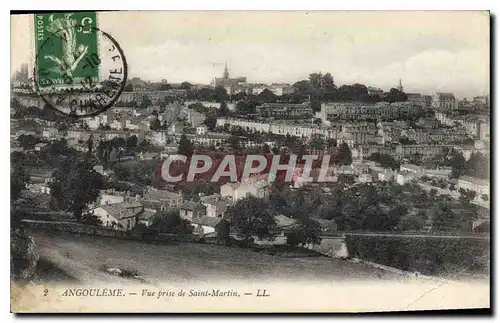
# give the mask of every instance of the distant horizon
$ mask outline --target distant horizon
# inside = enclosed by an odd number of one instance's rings
[[[403,82],[403,92],[407,94],[414,94],[429,95],[431,96],[437,92],[444,93],[451,93],[455,95],[455,99],[460,100],[465,98],[470,99],[480,96],[488,96],[491,94],[489,92],[482,94],[474,95],[466,97],[467,96],[459,96],[456,92],[450,91],[419,92],[417,91],[407,91]],[[157,79],[149,79],[145,77],[139,76],[134,76],[129,77],[127,82],[134,78],[138,78],[143,81],[153,83],[159,83],[163,80],[167,79],[167,84],[180,84],[184,82],[188,82],[192,85],[203,85],[210,86],[210,82],[204,83],[198,82],[194,82],[187,80],[182,81],[178,82],[170,82],[167,78]],[[303,80],[308,80],[308,74],[306,78],[305,78],[290,82],[281,81],[265,82],[254,82],[247,80],[247,84],[264,84],[268,85],[275,84],[288,84],[292,85],[297,82]],[[368,87],[378,88],[388,93],[391,88],[397,88],[398,84],[388,88],[384,88],[376,85],[359,83]],[[343,85],[352,85],[357,83],[341,84],[335,83],[335,84],[337,88]],[[13,77],[15,73],[21,69],[19,69],[12,71],[11,77],[12,75]],[[233,76],[230,74],[230,78],[237,77],[240,75]],[[316,71],[311,73],[317,73]],[[29,74],[31,78],[31,74],[29,73]]]
[[[192,11],[180,12],[158,11],[117,11],[113,12],[99,12],[99,27],[113,36],[123,48],[129,64],[129,79],[135,76],[147,81],[159,81],[166,78],[169,83],[209,84],[213,78],[222,76],[225,60],[228,64],[230,77],[246,76],[248,83],[294,83],[308,78],[309,74],[317,72],[331,73],[337,86],[358,83],[387,90],[397,87],[400,77],[405,92],[431,95],[437,91],[454,93],[457,98],[488,95],[490,91],[489,77],[490,27],[489,13],[480,11],[348,12],[316,11],[310,12],[291,11],[273,12],[216,11],[204,12]],[[11,15],[11,74],[18,70],[23,62],[32,62],[30,15]],[[32,75],[31,63],[28,70]]]

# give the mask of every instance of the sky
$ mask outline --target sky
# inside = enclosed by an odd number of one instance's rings
[[[244,76],[252,83],[295,82],[306,78],[313,72],[331,73],[337,85],[359,83],[388,90],[397,86],[400,77],[405,91],[431,94],[437,91],[454,93],[460,98],[487,94],[489,90],[490,50],[490,25],[488,12],[474,11],[405,11],[395,12],[289,11],[123,11],[98,13],[98,27],[113,36],[121,46],[127,59],[130,77],[139,77],[145,80],[158,81],[165,78],[171,83],[188,82],[207,84],[215,77],[221,77],[226,60],[231,77]],[[34,61],[31,17],[27,15],[11,16],[11,70],[12,74],[23,63]]]

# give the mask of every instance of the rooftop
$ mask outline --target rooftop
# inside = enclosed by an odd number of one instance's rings
[[[206,216],[202,216],[202,217],[192,219],[191,222],[194,224],[211,227],[215,228],[221,221],[226,221],[221,218],[210,217]]]
[[[117,203],[115,204],[101,205],[100,207],[108,213],[117,219],[123,219],[132,217],[138,215],[142,210],[142,205],[139,203]]]

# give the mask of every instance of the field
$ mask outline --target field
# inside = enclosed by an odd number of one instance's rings
[[[125,283],[136,282],[133,278],[118,277],[107,272],[102,268],[117,268],[135,273],[145,282],[154,284],[159,282],[192,283],[212,283],[218,281],[299,281],[311,281],[388,280],[408,279],[395,274],[390,273],[361,264],[324,257],[290,257],[266,254],[246,249],[214,245],[185,243],[162,245],[104,237],[63,233],[51,233],[34,232],[40,259],[56,267],[73,279],[82,283],[109,282]],[[43,275],[50,278],[50,270]]]

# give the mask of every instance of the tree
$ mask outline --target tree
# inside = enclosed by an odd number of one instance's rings
[[[351,85],[343,85],[338,89],[337,94],[337,99],[340,101],[370,101],[370,97],[368,94],[367,87],[364,85],[356,83]]]
[[[218,110],[217,111],[217,116],[224,117],[228,116],[230,112],[227,105],[227,103],[224,99],[224,101],[222,101]]]
[[[53,176],[54,180],[50,184],[51,193],[52,197],[61,209],[73,212],[77,221],[80,221],[83,210],[87,207],[87,204],[96,200],[99,195],[99,190],[103,188],[103,179],[101,175],[93,170],[93,165],[87,160],[82,161],[67,159],[61,163],[61,167],[57,169],[53,172]]]
[[[326,144],[324,139],[320,136],[317,135],[313,137],[310,143],[310,145],[311,149],[320,150],[324,150]]]
[[[272,103],[276,102],[277,98],[277,96],[272,92],[268,89],[267,88],[257,95],[257,98],[256,98],[259,103]]]
[[[230,98],[229,97],[225,88],[221,86],[216,86],[218,87],[215,87],[214,95],[214,99],[218,102],[226,101]]]
[[[118,163],[113,166],[113,173],[117,180],[122,181],[127,181],[131,180],[131,174],[128,168]]]
[[[322,229],[320,224],[315,220],[308,218],[303,219],[298,219],[292,230],[287,235],[287,244],[293,246],[310,244],[319,245],[321,242],[321,235]]]
[[[154,118],[150,123],[150,130],[156,131],[154,130],[160,130],[162,127],[160,120],[158,118]]]
[[[87,142],[88,155],[91,156],[92,156],[93,142],[93,135],[91,134],[88,139]]]
[[[237,136],[233,134],[228,138],[228,144],[234,149],[239,149],[240,147],[240,138]]]
[[[171,89],[172,88],[170,84],[166,83],[163,83],[162,85],[161,83],[158,89],[161,91],[166,91]]]
[[[329,138],[326,143],[328,149],[329,148],[335,147],[337,146],[337,142],[336,139],[330,138]]]
[[[125,85],[127,86],[125,86],[123,91],[126,92],[133,92],[133,85],[129,83],[127,84]]]
[[[465,190],[461,188],[460,191],[461,196],[465,199],[469,201],[471,201],[475,199],[477,195],[477,193],[475,191],[467,189],[468,190]]]
[[[82,214],[80,222],[83,224],[95,226],[100,226],[103,224],[101,219],[97,216],[91,213],[86,212]]]
[[[410,231],[421,230],[424,228],[425,224],[426,216],[425,211],[421,211],[414,214],[409,213],[400,218],[398,229],[405,231]]]
[[[487,179],[490,177],[489,170],[489,162],[488,158],[484,155],[480,153],[472,153],[469,159],[465,164],[465,168],[464,173],[467,175],[483,179]]]
[[[204,123],[208,128],[208,129],[212,131],[216,128],[217,116],[213,114],[209,114],[211,115],[207,115],[207,116],[205,119]]]
[[[267,238],[273,238],[274,236],[272,232],[276,227],[276,223],[273,216],[270,213],[268,209],[268,203],[261,199],[252,196],[240,200],[227,211],[230,216],[232,227],[235,229],[239,236],[243,238],[245,242],[249,243],[254,235],[260,239]]]
[[[481,198],[483,201],[488,201],[489,199],[488,195],[487,194],[483,194],[482,193]]]
[[[138,142],[138,139],[136,135],[133,135],[128,138],[127,137],[126,145],[128,148],[132,148],[137,146]]]
[[[384,94],[384,101],[391,102],[397,102],[406,101],[407,99],[407,95],[403,92],[399,91],[398,89],[392,88],[391,88],[389,92]]]
[[[461,176],[465,171],[466,160],[465,159],[462,154],[454,150],[452,152],[452,156],[450,161],[452,169],[451,177],[453,178],[457,178]]]
[[[370,159],[380,164],[380,166],[384,167],[385,168],[392,168],[390,169],[395,170],[399,169],[400,165],[398,161],[397,161],[391,156],[387,154],[373,153],[370,157]]]
[[[17,139],[17,140],[20,145],[24,150],[28,150],[33,149],[38,142],[39,142],[38,138],[30,134],[26,135],[22,134]]]
[[[189,90],[192,88],[192,84],[189,84],[191,83],[184,81],[186,82],[182,82],[179,87],[180,89]]]
[[[241,101],[240,101],[236,104],[235,111],[236,114],[242,116],[247,116],[253,114],[255,114],[255,103],[244,100],[243,100]]]
[[[304,95],[308,95],[310,90],[310,85],[308,80],[302,80],[293,84],[292,87],[294,88],[294,92],[298,94]]]
[[[352,162],[352,153],[349,147],[346,143],[341,143],[339,147],[335,156],[335,160],[337,164],[342,165],[350,165]]]
[[[161,212],[156,216],[151,228],[156,230],[157,232],[164,233],[190,234],[193,232],[193,227],[189,221],[180,217],[178,209],[174,211],[166,212],[165,211]]]
[[[144,95],[142,98],[140,105],[141,108],[144,109],[152,105],[152,101],[151,100],[148,96]]]
[[[262,152],[264,155],[269,153],[271,150],[270,146],[266,143],[262,146]]]
[[[11,191],[10,196],[11,202],[17,200],[21,193],[26,187],[26,183],[29,178],[26,173],[24,167],[20,164],[16,163],[15,162],[11,168],[11,185],[10,183]]]
[[[244,92],[238,92],[238,93],[231,95],[231,98],[230,96],[231,101],[239,101],[245,99],[246,95],[246,93]]]
[[[194,151],[194,149],[193,145],[189,139],[187,138],[185,134],[183,134],[179,142],[178,149],[178,154],[186,156],[188,158],[192,156]]]

